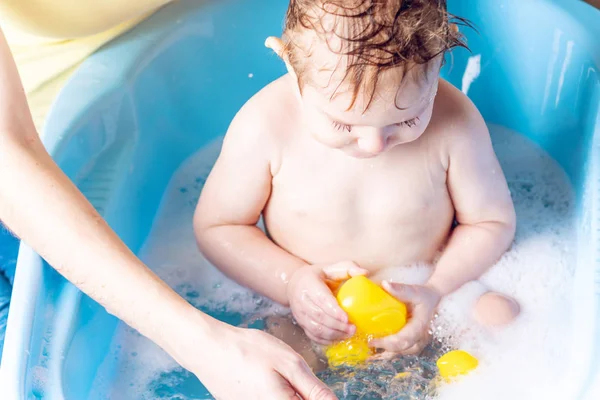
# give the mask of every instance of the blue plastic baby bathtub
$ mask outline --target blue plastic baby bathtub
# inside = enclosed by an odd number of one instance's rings
[[[184,1],[169,5],[133,31],[98,52],[81,67],[59,97],[48,120],[44,143],[65,172],[73,179],[131,249],[138,252],[148,233],[163,193],[172,174],[187,157],[224,133],[233,115],[250,96],[284,71],[280,61],[262,46],[267,35],[279,34],[287,2],[274,0],[252,1],[221,0],[217,1]],[[568,369],[574,387],[569,399],[600,399],[600,142],[600,12],[583,2],[572,0],[450,0],[451,11],[474,22],[480,34],[467,31],[472,54],[458,49],[445,67],[444,76],[461,88],[469,59],[480,55],[481,73],[470,85],[468,93],[489,122],[504,125],[533,139],[561,163],[574,184],[578,201],[579,219],[576,315],[575,343],[588,357]],[[2,364],[1,399],[87,399],[100,363],[106,366],[107,352],[118,321],[64,280],[26,245],[21,246]],[[41,366],[45,370],[44,380],[34,375]]]

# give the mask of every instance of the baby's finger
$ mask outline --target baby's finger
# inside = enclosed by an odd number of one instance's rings
[[[418,319],[414,318],[407,323],[407,324],[401,331],[394,335],[392,335],[378,339],[374,339],[369,343],[376,347],[392,351],[403,352],[417,343],[423,336],[423,323]]]
[[[404,338],[398,335],[389,336],[382,338],[370,340],[369,344],[370,346],[392,352],[401,352],[409,348],[415,343],[409,342]]]
[[[406,325],[406,326],[397,334],[411,345],[412,345],[421,339],[426,333],[426,325],[421,319],[413,317]]]
[[[419,341],[412,346],[402,352],[402,355],[418,355],[420,354],[427,343],[426,341]]]
[[[349,337],[349,335],[344,333],[327,327],[317,322],[310,320],[305,327],[305,332],[312,338],[319,343],[323,343],[328,344],[336,341],[345,339]]]
[[[304,330],[309,330],[316,335],[321,336],[320,330],[327,328],[330,330],[337,331],[333,334],[328,336],[335,336],[335,338],[343,338],[352,336],[356,329],[351,325],[337,320],[324,313],[324,312],[308,300],[305,303],[305,308],[294,313],[296,320]]]
[[[313,342],[317,343],[321,345],[329,345],[335,342],[335,340],[327,340],[316,336],[309,331],[305,331],[306,336]]]
[[[341,334],[348,335],[353,335],[356,329],[353,325],[347,322],[343,322],[329,315],[323,310],[315,303],[310,298],[306,298],[306,314],[308,318],[314,321],[334,330],[340,331]]]
[[[420,298],[419,293],[413,286],[397,283],[387,281],[383,281],[382,286],[387,292],[402,302],[412,304],[419,303]]]
[[[378,353],[373,355],[368,358],[369,361],[385,360],[389,360],[395,357],[396,353],[389,351],[384,351],[380,353]]]
[[[320,309],[321,309],[328,315],[344,323],[348,323],[348,316],[339,305],[337,301],[323,280],[315,284],[315,290],[308,294],[307,298],[311,300],[314,304],[318,304]]]
[[[326,279],[335,280],[345,280],[351,277],[361,275],[366,275],[369,271],[360,267],[356,263],[352,262],[341,262],[336,264],[335,264],[324,267],[322,271]]]

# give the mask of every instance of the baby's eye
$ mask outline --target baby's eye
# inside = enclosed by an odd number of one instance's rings
[[[344,124],[341,123],[336,121],[332,121],[332,124],[335,129],[339,131],[344,131],[351,132],[352,127],[350,125]]]
[[[415,126],[420,122],[420,118],[419,117],[415,117],[415,118],[396,124],[398,126],[405,126],[409,128],[411,128]]]

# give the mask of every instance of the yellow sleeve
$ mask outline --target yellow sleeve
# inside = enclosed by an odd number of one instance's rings
[[[1,0],[0,5],[0,22],[8,24],[14,29],[39,37],[57,39],[72,39],[95,34],[105,31],[131,19],[137,18],[166,4],[170,0]]]
[[[42,133],[47,114],[59,91],[81,62],[103,45],[132,28],[149,15],[172,0],[0,0],[0,23],[10,46],[18,68],[38,132]]]

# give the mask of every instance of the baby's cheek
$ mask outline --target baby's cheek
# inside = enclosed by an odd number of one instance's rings
[[[429,112],[424,113],[421,117],[418,125],[412,128],[404,128],[403,133],[403,138],[402,136],[403,141],[408,142],[416,140],[426,131],[430,123],[431,119],[431,110],[427,111]]]
[[[352,142],[351,137],[341,132],[329,132],[330,129],[321,129],[319,130],[312,130],[312,135],[314,139],[326,146],[333,148],[340,148],[344,147]]]
[[[418,126],[419,127],[407,128],[403,127],[396,135],[394,135],[390,144],[393,146],[412,142],[418,139],[424,132],[426,128],[426,125]]]
[[[433,104],[431,104],[426,110],[421,117],[421,122],[420,120],[419,128],[424,131],[426,130],[431,121],[432,116],[433,112]]]
[[[408,143],[416,140],[424,133],[425,129],[421,126],[418,127],[405,129],[402,133],[400,140],[401,143]]]

